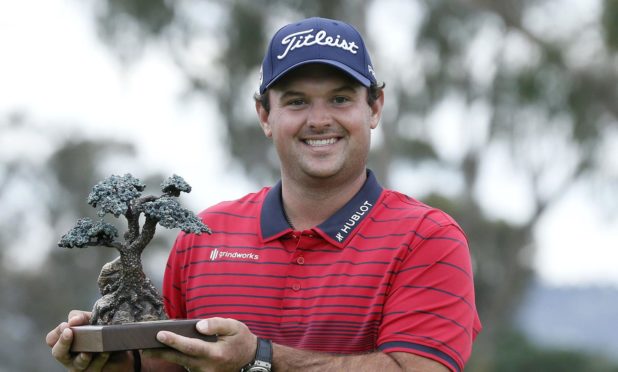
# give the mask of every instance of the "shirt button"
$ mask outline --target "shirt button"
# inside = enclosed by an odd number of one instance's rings
[[[292,289],[295,291],[299,291],[301,287],[302,286],[298,283],[296,283],[292,285]]]
[[[303,265],[305,262],[305,261],[304,257],[300,256],[301,257],[298,257],[296,261],[299,265]]]

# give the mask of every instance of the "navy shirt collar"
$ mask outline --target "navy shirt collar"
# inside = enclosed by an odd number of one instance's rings
[[[319,232],[333,244],[340,246],[344,246],[347,241],[353,234],[375,205],[383,190],[372,171],[367,170],[367,179],[362,187],[357,194],[332,216],[314,229]],[[281,185],[280,181],[268,191],[262,206],[260,218],[261,234],[264,241],[272,240],[292,231],[292,230],[285,217],[282,201]]]

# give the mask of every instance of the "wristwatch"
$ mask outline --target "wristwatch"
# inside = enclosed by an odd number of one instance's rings
[[[255,359],[247,365],[242,368],[241,372],[272,372],[272,343],[270,340],[257,337],[257,347],[256,352]]]

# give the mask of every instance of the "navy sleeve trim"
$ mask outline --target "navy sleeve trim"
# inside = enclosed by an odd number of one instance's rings
[[[444,361],[448,363],[455,372],[461,372],[460,368],[456,361],[451,357],[445,353],[436,349],[423,345],[416,344],[405,342],[397,341],[392,342],[388,342],[383,344],[378,347],[379,350],[384,351],[393,348],[405,348],[413,350],[421,351],[426,353],[434,355]]]

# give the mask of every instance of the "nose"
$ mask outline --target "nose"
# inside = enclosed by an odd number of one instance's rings
[[[322,103],[317,101],[312,103],[309,109],[308,114],[307,121],[307,125],[314,130],[321,130],[330,127],[332,124],[332,117],[328,108]]]

